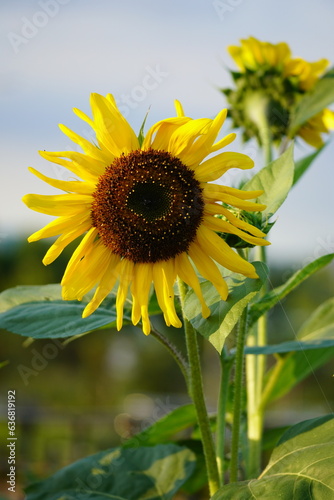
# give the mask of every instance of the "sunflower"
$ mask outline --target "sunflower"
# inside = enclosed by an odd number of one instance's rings
[[[177,116],[160,121],[151,127],[141,144],[131,127],[119,111],[112,95],[91,94],[92,119],[75,108],[75,113],[92,127],[96,135],[97,146],[60,124],[60,129],[84,151],[40,152],[42,157],[66,168],[78,179],[65,181],[49,178],[30,167],[31,172],[47,183],[66,192],[57,196],[28,194],[22,199],[30,209],[58,217],[28,238],[30,242],[60,234],[42,261],[46,265],[55,260],[66,246],[78,237],[84,236],[69,261],[62,280],[62,295],[64,300],[81,300],[86,293],[95,288],[93,297],[84,309],[83,318],[93,313],[113,288],[117,285],[116,306],[118,331],[122,326],[124,304],[129,292],[132,297],[132,321],[135,325],[141,320],[144,333],[150,334],[148,303],[152,282],[167,325],[182,326],[175,309],[173,285],[178,277],[194,290],[201,304],[203,317],[208,317],[210,311],[204,300],[195,268],[214,285],[223,300],[227,299],[228,289],[216,263],[247,277],[258,278],[253,265],[240,257],[217,233],[231,233],[254,245],[267,245],[263,232],[238,218],[229,210],[229,206],[250,211],[262,211],[266,206],[248,200],[255,198],[263,191],[247,192],[209,182],[217,179],[230,168],[250,169],[254,162],[246,155],[234,152],[222,152],[212,156],[233,141],[236,135],[232,133],[215,142],[228,112],[224,109],[213,119],[192,119],[185,116],[181,104],[175,101]]]
[[[325,58],[315,62],[308,62],[300,58],[292,58],[289,46],[283,42],[276,44],[260,41],[253,37],[241,41],[241,46],[229,46],[228,50],[241,72],[232,72],[232,76],[236,83],[236,90],[228,89],[223,90],[232,106],[231,115],[235,126],[240,126],[244,128],[244,140],[256,137],[261,145],[261,139],[258,129],[250,111],[255,102],[259,103],[259,95],[266,104],[267,117],[273,139],[279,141],[288,134],[288,129],[290,118],[290,113],[306,92],[311,91],[325,71],[329,63]],[[324,109],[309,120],[297,131],[297,135],[301,137],[312,146],[318,148],[323,145],[322,134],[334,129],[334,113],[328,109]],[[252,98],[256,95],[256,101]]]

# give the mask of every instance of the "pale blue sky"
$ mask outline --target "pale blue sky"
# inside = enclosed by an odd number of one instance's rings
[[[230,80],[225,67],[234,68],[233,63],[226,51],[226,46],[250,35],[272,42],[287,41],[295,55],[310,61],[325,57],[334,62],[334,2],[327,0],[314,1],[290,0],[173,0],[169,1],[143,0],[108,1],[104,0],[14,0],[1,3],[1,132],[2,143],[1,176],[0,235],[2,239],[10,235],[26,235],[48,223],[49,217],[29,211],[20,200],[28,192],[50,194],[56,192],[29,173],[26,167],[33,166],[51,176],[65,175],[38,156],[38,149],[55,150],[73,149],[71,142],[58,130],[57,123],[64,123],[81,134],[91,138],[88,127],[71,112],[73,106],[89,113],[89,96],[90,92],[113,93],[122,105],[123,110],[134,129],[138,129],[149,106],[151,107],[148,125],[164,117],[174,115],[173,99],[179,98],[191,117],[213,117],[226,103],[215,87],[228,85]],[[270,238],[273,244],[270,251],[273,257],[292,257],[303,262],[334,250],[333,215],[334,145],[330,144],[307,175],[291,194],[279,213],[279,218]],[[260,156],[254,144],[243,146],[238,141],[236,148],[249,154],[260,167]],[[301,143],[297,148],[298,157],[310,151]],[[229,132],[228,123],[223,130]],[[233,183],[233,175],[227,179]]]

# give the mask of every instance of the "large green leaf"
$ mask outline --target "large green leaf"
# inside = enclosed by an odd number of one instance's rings
[[[270,500],[277,498],[281,500],[332,500],[334,496],[334,416],[329,416],[318,418],[303,422],[292,427],[283,435],[273,452],[268,465],[258,479],[230,484],[221,488],[212,498],[212,500],[249,500],[253,499]]]
[[[34,338],[63,338],[81,334],[108,326],[112,327],[116,325],[115,297],[111,296],[88,318],[82,319],[82,313],[88,301],[88,296],[81,301],[62,301],[60,285],[52,285],[15,287],[0,294],[0,327],[14,333]],[[130,321],[129,315],[125,317],[125,321]]]
[[[255,323],[260,316],[261,316],[279,302],[289,293],[314,273],[331,262],[334,257],[334,253],[320,257],[292,275],[284,284],[274,289],[267,293],[258,301],[251,305],[249,312],[249,324],[250,326]]]
[[[52,476],[28,487],[26,500],[104,500],[108,499],[123,500],[167,500],[172,499],[174,495],[191,475],[195,468],[195,456],[188,448],[172,444],[151,447],[131,449],[114,448],[82,459],[62,469]]]
[[[172,440],[173,436],[183,430],[195,425],[198,422],[194,405],[190,404],[178,408],[169,413],[141,432],[132,437],[123,444],[123,447],[128,448],[142,446],[153,445],[167,442]]]
[[[262,213],[267,216],[274,214],[282,204],[286,198],[291,188],[293,182],[294,174],[293,145],[292,143],[282,156],[272,162],[263,168],[248,181],[242,188],[246,190],[263,190],[264,192],[259,198],[260,202],[266,205],[266,209]]]
[[[330,347],[305,351],[304,340],[311,335],[315,336],[330,335],[334,336],[334,297],[319,306],[304,324],[298,332],[298,338],[301,339],[300,344],[304,349],[280,357],[275,366],[270,369],[266,376],[266,385],[268,389],[266,391],[266,401],[268,403],[286,394],[298,383],[309,375],[315,370],[327,362],[334,357],[334,347]]]
[[[96,311],[90,316],[83,319],[82,312],[92,296],[93,291],[83,297],[82,301],[64,301],[61,297],[61,287],[58,283],[49,285],[17,286],[0,293],[0,328],[5,329],[10,332],[34,338],[65,338],[84,334],[98,329],[116,326],[116,320],[115,293],[110,293]],[[123,325],[131,323],[131,304],[127,301],[124,306]],[[149,305],[149,312],[152,316],[160,312],[154,293],[152,295]]]
[[[315,85],[312,90],[306,93],[297,105],[292,115],[289,128],[289,136],[293,137],[298,129],[311,118],[331,104],[334,100],[334,68],[333,68],[323,76]]]
[[[295,185],[302,176],[308,169],[319,154],[323,150],[326,145],[325,143],[325,145],[318,149],[314,152],[295,162],[295,170],[294,174],[293,185]]]
[[[202,317],[200,304],[196,296],[191,289],[187,294],[185,304],[185,314],[196,330],[202,335],[209,340],[219,353],[221,352],[226,338],[236,324],[246,306],[255,296],[259,291],[267,278],[267,268],[263,263],[259,262],[254,263],[259,279],[244,278],[243,276],[237,274],[233,274],[233,278],[229,278],[229,295],[227,301],[222,301],[219,295],[210,282],[206,281],[201,284],[203,296],[211,311],[211,315],[206,319]]]

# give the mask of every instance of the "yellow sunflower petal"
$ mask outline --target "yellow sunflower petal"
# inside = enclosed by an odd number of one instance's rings
[[[106,269],[95,292],[93,297],[87,305],[82,313],[82,317],[85,318],[92,314],[100,305],[113,288],[116,282],[118,277],[117,266],[120,261],[120,257],[115,255],[110,252],[105,263]]]
[[[239,153],[228,152],[224,152],[202,163],[195,168],[195,176],[199,181],[204,182],[209,182],[215,180],[219,178],[228,170],[232,168],[249,169],[253,167],[254,163],[252,159],[246,155]]]
[[[227,285],[222,276],[217,266],[210,257],[206,251],[203,251],[197,239],[191,245],[188,251],[190,257],[194,263],[199,272],[204,278],[212,283],[217,290],[222,300],[226,300],[228,293],[228,289]]]
[[[66,285],[72,277],[75,272],[76,266],[83,258],[88,258],[93,249],[93,244],[98,235],[98,233],[95,227],[92,227],[87,233],[82,240],[72,255],[68,263],[63,277],[61,283],[62,285]]]
[[[249,211],[261,211],[265,209],[266,205],[256,203],[242,200],[241,198],[245,195],[242,193],[248,193],[240,190],[235,190],[241,192],[241,197],[228,194],[225,187],[213,184],[207,184],[203,186],[203,196],[210,201],[221,201],[237,208],[240,208]]]
[[[45,159],[59,165],[64,167],[79,177],[88,182],[96,182],[98,177],[104,173],[106,166],[110,164],[109,160],[105,162],[98,160],[86,155],[79,153],[65,151],[59,152],[53,152],[39,151],[39,154]],[[68,157],[71,161],[64,159]]]
[[[76,263],[75,270],[70,279],[68,279],[65,285],[63,283],[62,293],[63,300],[82,300],[83,296],[95,286],[101,279],[106,270],[110,256],[110,250],[103,245],[99,240],[93,246],[88,259],[85,257]]]
[[[85,154],[90,156],[95,159],[100,160],[104,160],[108,164],[113,161],[114,157],[110,151],[106,151],[105,149],[99,148],[64,125],[60,123],[59,127],[62,132],[70,138],[70,139],[81,147]]]
[[[171,136],[168,147],[168,151],[173,155],[178,157],[186,164],[188,164],[186,158],[185,160],[185,155],[189,150],[192,146],[194,142],[201,134],[205,134],[208,130],[211,123],[211,119],[199,119],[195,120],[192,120],[181,126],[176,129]]]
[[[143,150],[147,150],[150,148],[157,150],[163,150],[168,151],[169,142],[172,135],[178,128],[191,120],[191,118],[179,116],[181,117],[172,118],[163,120],[157,123],[150,128],[145,137],[142,147]]]
[[[332,110],[328,109],[324,109],[322,113],[323,118],[323,122],[327,130],[334,130],[334,113]]]
[[[231,211],[221,205],[212,203],[207,203],[205,206],[205,213],[213,215],[220,214],[224,215],[234,226],[244,230],[258,237],[264,237],[267,235],[259,229],[252,225],[240,219],[231,213]]]
[[[229,134],[212,145],[210,149],[209,153],[212,153],[217,151],[225,147],[234,141],[236,137],[236,135],[235,133],[231,133]]]
[[[134,263],[124,258],[120,263],[118,271],[119,273],[119,280],[120,278],[117,294],[116,300],[117,322],[117,331],[121,330],[123,323],[123,312],[124,304],[127,298],[128,290],[130,284],[133,278],[133,273]]]
[[[175,310],[173,285],[176,277],[176,272],[173,258],[169,261],[161,261],[153,264],[153,280],[158,302],[160,307],[164,314],[165,321],[168,326],[172,325],[175,327],[181,327],[182,323],[178,317]]]
[[[246,68],[245,67],[245,66],[242,55],[242,51],[241,47],[237,46],[228,46],[227,49],[229,53],[234,60],[235,62],[242,72],[244,72]]]
[[[258,197],[263,194],[263,190],[259,190],[249,191],[222,185],[218,184],[210,184],[202,183],[201,186],[206,192],[219,192],[224,195],[226,194],[229,195],[234,196],[243,200],[253,199]]]
[[[234,272],[243,274],[245,276],[252,278],[258,278],[254,266],[240,257],[237,253],[232,250],[226,242],[222,240],[219,236],[202,224],[197,232],[198,241],[203,251],[206,251],[208,255],[221,265]]]
[[[264,246],[271,244],[266,240],[249,234],[239,229],[228,222],[218,218],[210,216],[204,216],[203,220],[206,227],[214,231],[228,233],[237,235],[245,241],[253,245]]]
[[[61,216],[62,215],[68,216],[69,215],[74,215],[82,212],[84,206],[88,211],[92,201],[92,196],[88,195],[75,194],[53,195],[46,195],[28,194],[23,197],[22,200],[30,209],[49,215]]]
[[[31,242],[37,241],[43,238],[51,237],[69,231],[82,225],[89,224],[91,225],[90,214],[87,210],[83,210],[83,212],[73,216],[62,216],[52,221],[45,226],[28,237],[28,241]]]
[[[85,220],[80,224],[76,226],[71,226],[71,229],[66,230],[58,239],[54,242],[46,253],[42,261],[44,265],[48,265],[54,261],[61,254],[65,247],[77,238],[81,236],[90,228],[91,224],[89,220]]]
[[[207,318],[211,313],[211,312],[205,301],[203,296],[198,278],[194,269],[190,262],[188,257],[185,253],[178,254],[175,259],[175,264],[177,273],[181,280],[185,282],[191,289],[193,289],[201,304],[202,308],[202,317]]]
[[[276,45],[277,54],[278,56],[278,60],[277,62],[281,64],[283,63],[291,57],[291,52],[289,47],[285,42],[281,42]]]
[[[87,123],[93,128],[94,128],[94,123],[92,119],[90,117],[80,110],[76,108],[73,108],[73,112],[81,119]]]
[[[134,271],[133,280],[131,288],[131,292],[133,297],[132,318],[133,325],[136,325],[139,321],[141,317],[142,320],[144,334],[148,335],[151,329],[148,314],[148,298],[152,280],[152,264],[148,263],[141,263],[134,266]]]
[[[179,100],[175,100],[174,103],[176,111],[178,117],[184,117],[185,115],[182,105]]]
[[[119,111],[110,95],[106,98],[99,94],[93,93],[91,96],[91,105],[94,121],[94,128],[99,144],[111,152],[112,155],[119,157],[122,153],[126,154],[139,148],[139,144],[136,135],[130,125]]]
[[[241,40],[242,50],[242,58],[244,65],[247,69],[254,70],[256,70],[258,66],[256,59],[251,47],[250,41],[248,39],[246,40]]]
[[[258,65],[262,65],[266,62],[266,58],[264,57],[263,44],[255,38],[253,37],[249,37],[248,42],[250,50],[253,52],[255,60]]]
[[[215,140],[226,118],[227,114],[227,109],[222,109],[217,115],[208,125],[208,128],[203,130],[200,135],[195,142],[191,144],[187,150],[183,151],[181,159],[186,165],[191,167],[202,162],[205,157],[212,152],[212,147]],[[224,139],[225,143],[233,140],[232,136],[230,137],[225,137]]]
[[[318,148],[322,147],[324,143],[320,132],[310,127],[306,126],[304,126],[298,130],[298,135],[304,139],[304,141],[313,147]]]
[[[64,181],[51,178],[46,176],[39,172],[35,169],[31,167],[28,167],[28,170],[36,176],[45,182],[54,187],[68,192],[79,194],[91,195],[95,189],[95,185],[92,183],[83,182],[79,181]]]

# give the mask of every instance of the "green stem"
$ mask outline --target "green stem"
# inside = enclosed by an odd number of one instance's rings
[[[268,115],[268,106],[270,105],[268,97],[267,97],[260,93],[253,93],[248,99],[245,104],[245,111],[249,119],[257,126],[259,134],[261,140],[261,144],[264,152],[264,160],[266,165],[272,161],[272,139],[271,135],[270,126],[267,115]]]
[[[188,386],[189,370],[189,366],[187,362],[177,348],[172,342],[151,326],[151,335],[163,345],[168,351],[172,356],[175,361],[178,365]]]
[[[217,438],[217,442],[216,446],[217,450],[217,459],[218,471],[220,479],[220,487],[224,484],[225,457],[224,453],[225,443],[226,416],[230,374],[233,363],[233,358],[231,356],[227,356],[223,349],[220,359],[221,369],[221,376],[219,396],[217,412],[217,430],[216,434]]]
[[[257,477],[261,469],[262,441],[263,427],[264,417],[263,410],[260,406],[261,397],[263,388],[266,365],[266,355],[248,355],[246,360],[247,380],[247,395],[248,447],[247,470],[247,478]],[[259,319],[257,324],[252,331],[248,338],[247,345],[252,346],[264,346],[267,342],[267,316],[263,315]],[[264,247],[257,247],[258,253],[258,260],[266,263],[266,256]],[[259,296],[262,297],[266,292],[266,288],[265,284]]]
[[[204,397],[202,377],[197,337],[197,333],[185,316],[184,309],[185,301],[185,297],[187,290],[185,283],[179,279],[178,283],[180,294],[180,299],[182,308],[185,334],[189,365],[188,391],[190,396],[193,400],[197,415],[197,420],[201,435],[208,477],[210,494],[212,497],[219,487],[219,479],[216,459],[209,419],[205,403]]]
[[[279,357],[272,371],[269,379],[263,391],[260,402],[259,403],[259,409],[263,412],[269,401],[271,395],[272,389],[275,385],[280,376],[283,369],[285,365],[286,359],[286,358],[287,357],[283,358]]]
[[[242,406],[243,384],[244,347],[247,334],[247,308],[246,306],[239,321],[239,327],[237,339],[236,352],[235,375],[235,391],[233,415],[231,453],[230,476],[230,483],[237,482],[238,478],[239,451],[240,429]]]
[[[272,149],[272,142],[271,138],[270,129],[267,123],[267,119],[263,119],[263,123],[259,129],[259,131],[263,148],[265,165],[267,165],[272,162],[273,158]]]

